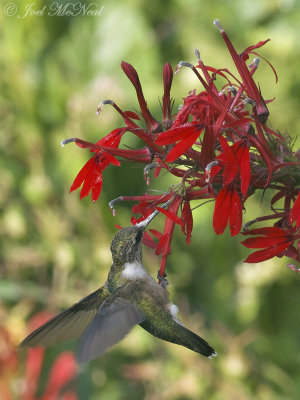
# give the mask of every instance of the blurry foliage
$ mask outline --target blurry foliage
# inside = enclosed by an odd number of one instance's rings
[[[176,0],[158,1],[133,0],[115,2],[104,0],[96,3],[104,8],[100,17],[60,17],[34,16],[23,18],[9,17],[3,12],[6,1],[0,2],[0,114],[1,118],[0,147],[1,178],[0,183],[0,275],[1,323],[10,333],[15,346],[26,335],[26,322],[30,316],[40,310],[58,311],[72,304],[104,282],[111,262],[109,244],[115,230],[114,223],[124,226],[129,222],[130,204],[119,205],[116,219],[109,212],[107,202],[116,196],[138,194],[147,191],[142,168],[112,169],[105,171],[102,198],[94,206],[88,197],[80,202],[78,193],[68,194],[68,189],[76,173],[88,157],[88,153],[71,146],[61,149],[60,140],[74,135],[91,141],[96,140],[120,124],[118,116],[107,106],[98,119],[94,113],[100,100],[113,98],[122,109],[133,109],[137,106],[134,92],[119,67],[123,58],[138,69],[150,110],[157,114],[162,93],[162,66],[168,60],[174,67],[181,59],[195,63],[193,51],[197,46],[205,63],[218,67],[228,66],[230,60],[218,31],[211,23],[218,16],[238,50],[269,37],[273,40],[261,53],[274,64],[279,76],[279,83],[275,86],[273,74],[263,61],[256,76],[266,99],[276,97],[276,101],[269,106],[273,127],[296,135],[299,129],[300,44],[298,37],[300,6],[296,0],[252,0],[232,1]],[[172,298],[179,304],[184,322],[209,341],[220,354],[213,362],[183,348],[156,340],[138,327],[121,343],[100,359],[82,367],[77,384],[79,399],[206,399],[220,400],[233,399],[300,399],[299,317],[297,309],[300,300],[298,276],[286,269],[286,260],[272,260],[256,265],[241,264],[246,252],[230,235],[214,236],[212,228],[212,204],[200,208],[191,245],[187,248],[182,236],[178,235],[172,245],[173,252],[169,260],[168,271]],[[191,72],[184,70],[175,77],[173,94],[176,108],[189,90],[199,87]],[[63,343],[46,351],[46,371],[58,353],[75,346]],[[159,260],[145,248],[145,264],[155,276]],[[258,198],[249,206],[247,220],[264,206],[264,201]],[[152,187],[165,190],[171,183],[166,181],[159,185],[152,180]],[[17,4],[22,16],[29,1],[19,0]],[[50,3],[41,0],[34,3],[37,10]],[[16,400],[18,396],[18,383],[11,381]]]

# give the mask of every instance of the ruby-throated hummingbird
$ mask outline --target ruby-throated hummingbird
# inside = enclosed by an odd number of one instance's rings
[[[144,231],[149,222],[159,213],[155,210],[149,217],[134,226],[126,227],[120,230],[114,237],[110,247],[113,261],[105,285],[44,324],[33,332],[21,343],[21,347],[48,346],[58,341],[73,340],[81,337],[77,354],[77,362],[87,362],[100,356],[110,347],[118,342],[137,324],[158,338],[184,346],[209,358],[217,355],[213,348],[203,339],[185,327],[177,318],[177,307],[170,302],[167,290],[150,276],[142,264],[142,242]]]

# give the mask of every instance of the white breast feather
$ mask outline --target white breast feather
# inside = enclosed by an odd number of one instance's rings
[[[128,262],[124,264],[124,270],[123,270],[121,275],[123,278],[131,280],[142,279],[148,276],[148,274],[146,270],[144,269],[143,265],[139,262],[136,261],[132,263]]]
[[[172,303],[171,303],[169,307],[169,310],[171,314],[174,321],[183,326],[185,325],[177,318],[178,311],[178,306]]]
[[[177,305],[176,305],[172,303],[170,307],[170,312],[173,318],[176,318],[178,313],[178,309]]]

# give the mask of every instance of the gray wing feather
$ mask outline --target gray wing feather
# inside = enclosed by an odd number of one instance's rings
[[[38,328],[28,336],[24,340],[20,345],[21,347],[48,346],[59,341],[72,340],[78,339],[91,321],[92,321],[104,300],[108,297],[109,293],[105,288],[100,288],[65,311],[59,314]]]
[[[86,330],[81,338],[77,355],[77,359],[79,363],[87,362],[100,356],[110,347],[114,345],[122,339],[135,325],[140,323],[145,320],[145,316],[143,312],[139,310],[136,304],[131,303],[127,300],[118,297],[111,302],[109,298],[100,308],[95,317]]]

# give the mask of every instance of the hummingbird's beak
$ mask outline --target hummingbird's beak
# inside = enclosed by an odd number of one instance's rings
[[[146,229],[147,226],[158,213],[159,215],[159,211],[155,210],[153,210],[155,211],[151,214],[144,220],[136,224],[135,226],[139,228]],[[171,199],[161,205],[160,207],[162,208],[166,208],[169,204],[171,201]]]

